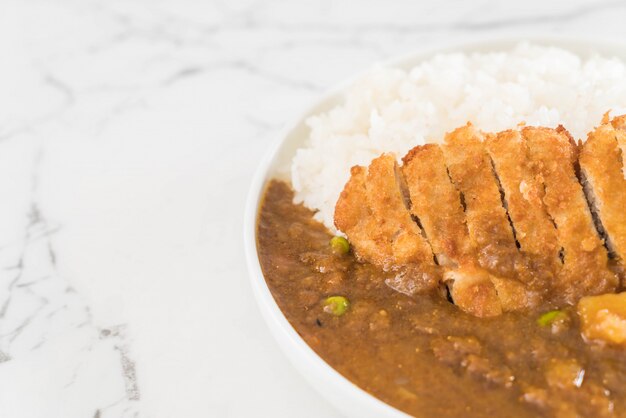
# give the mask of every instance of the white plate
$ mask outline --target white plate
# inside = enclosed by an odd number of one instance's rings
[[[355,81],[355,77],[348,80],[324,95],[280,135],[260,164],[254,177],[249,193],[245,210],[244,229],[244,242],[251,283],[262,314],[275,338],[286,355],[299,372],[310,382],[313,387],[348,417],[360,418],[407,417],[407,415],[379,400],[356,386],[332,368],[308,346],[289,323],[276,303],[264,279],[259,262],[256,245],[256,223],[259,206],[266,181],[276,177],[283,178],[287,175],[290,162],[297,148],[302,145],[308,134],[308,129],[304,122],[309,116],[328,110],[342,101],[344,90]],[[409,69],[438,53],[455,51],[467,53],[506,50],[526,39],[539,45],[550,45],[564,48],[578,54],[584,58],[596,53],[605,56],[615,56],[626,61],[626,44],[608,40],[577,40],[569,38],[524,36],[519,37],[495,40],[486,40],[463,44],[456,44],[424,49],[422,51],[391,60],[383,65]]]

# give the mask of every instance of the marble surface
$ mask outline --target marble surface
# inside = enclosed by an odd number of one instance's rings
[[[338,413],[312,390],[283,357],[260,317],[249,287],[242,252],[242,216],[246,193],[256,163],[279,128],[330,86],[380,60],[442,42],[527,33],[563,34],[625,38],[626,3],[619,1],[395,1],[322,0],[318,1],[68,0],[4,0],[0,8],[0,140],[0,360],[0,416],[13,418],[206,417],[339,417]]]

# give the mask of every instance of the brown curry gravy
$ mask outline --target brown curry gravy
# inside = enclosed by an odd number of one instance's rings
[[[391,276],[372,265],[357,262],[352,255],[335,255],[328,244],[332,235],[313,218],[313,213],[302,206],[293,204],[293,192],[285,182],[271,181],[268,185],[258,219],[257,244],[262,270],[273,296],[290,323],[318,355],[355,384],[388,404],[417,417],[626,417],[626,371],[626,354],[620,350],[587,343],[582,339],[574,310],[566,309],[567,317],[548,326],[538,326],[537,319],[544,311],[523,314],[507,313],[495,318],[482,319],[465,314],[437,293],[410,297],[388,288],[383,281]],[[343,295],[352,302],[349,311],[338,318],[323,311],[321,302],[330,295]]]

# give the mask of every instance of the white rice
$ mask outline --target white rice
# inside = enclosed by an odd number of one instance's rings
[[[595,57],[585,60],[566,50],[523,43],[508,52],[466,54],[456,53],[438,55],[408,71],[376,67],[355,83],[346,93],[344,103],[327,112],[308,118],[307,123],[311,130],[305,146],[298,150],[292,161],[291,178],[297,202],[317,211],[315,217],[333,231],[334,206],[349,176],[349,168],[355,165],[366,165],[374,158],[384,152],[395,152],[399,159],[415,145],[441,141],[445,133],[470,121],[480,129],[487,131],[497,131],[516,127],[520,123],[553,127],[563,124],[575,138],[584,139],[589,130],[598,125],[604,113],[611,108],[611,115],[626,113],[626,66],[620,60]]]

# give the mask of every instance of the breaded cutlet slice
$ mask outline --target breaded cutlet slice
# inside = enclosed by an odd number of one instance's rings
[[[366,184],[368,202],[375,219],[379,220],[377,227],[381,234],[391,242],[393,257],[392,263],[401,265],[411,263],[426,264],[430,265],[434,264],[433,252],[429,244],[422,234],[421,230],[411,217],[408,209],[403,190],[403,179],[394,155],[384,154],[372,161],[368,169]]]
[[[351,177],[342,192],[335,208],[335,224],[338,229],[346,234],[352,243],[359,258],[380,266],[387,270],[413,264],[428,266],[434,266],[433,254],[429,244],[423,236],[419,227],[413,220],[405,203],[401,183],[402,179],[394,155],[384,154],[372,161],[368,168],[356,166],[351,169]]]
[[[336,228],[346,234],[352,242],[356,256],[360,259],[381,266],[393,258],[392,249],[390,245],[384,245],[384,239],[381,243],[378,235],[371,233],[376,231],[375,226],[375,221],[372,216],[367,200],[367,193],[365,185],[367,174],[367,167],[355,166],[351,168],[351,176],[345,186],[335,206],[334,221]]]
[[[611,123],[604,123],[589,134],[587,140],[580,145],[580,153],[579,158],[581,181],[590,206],[599,221],[597,224],[598,228],[604,236],[606,245],[609,250],[623,270],[626,257],[626,182],[623,173],[623,156],[618,145],[619,140],[626,143],[626,131],[616,129]]]
[[[623,173],[626,179],[626,137],[621,135],[617,137],[618,146],[620,150],[621,154],[622,161],[624,162]],[[613,118],[610,122],[612,126],[621,131],[626,131],[626,114]],[[609,123],[608,111],[603,117],[602,124]]]
[[[503,208],[499,189],[489,157],[482,142],[485,135],[469,124],[447,134],[442,148],[452,181],[461,194],[465,205],[466,220],[470,238],[478,253],[478,259],[481,266],[503,277],[514,277],[515,271],[513,264],[515,256],[518,252],[512,230],[505,209]]]
[[[485,270],[470,264],[457,268],[452,268],[445,271],[443,276],[445,281],[449,284],[450,294],[455,305],[465,312],[478,317],[492,317],[502,314],[503,308],[503,304],[499,298],[498,291],[493,281],[493,277]]]
[[[410,209],[412,214],[418,218],[436,256],[438,263],[443,266],[453,266],[461,264],[462,259],[475,256],[469,237],[459,192],[452,183],[449,177],[441,148],[436,144],[428,144],[414,147],[403,159],[402,173],[406,181],[411,203]]]
[[[575,165],[577,161],[577,148],[569,133],[563,128],[552,129],[540,127],[526,127],[521,131],[528,144],[528,154],[535,173],[543,184],[545,192],[543,199],[549,214],[556,225],[558,240],[563,252],[563,267],[554,286],[558,301],[573,304],[582,296],[598,294],[615,291],[617,284],[617,277],[609,270],[607,252],[596,229],[581,186],[575,172]]]
[[[558,242],[556,229],[548,214],[542,201],[543,185],[537,180],[528,164],[527,151],[527,144],[518,130],[508,130],[489,137],[485,144],[492,161],[499,184],[505,197],[504,201],[521,251],[530,257],[529,272],[535,279],[532,288],[540,288],[547,292],[561,267],[561,263],[559,258],[560,246]]]
[[[477,252],[478,264],[498,279],[493,281],[504,311],[525,309],[529,302],[523,284],[517,280],[520,257],[511,226],[501,200],[500,192],[489,157],[483,143],[485,135],[469,124],[447,134],[442,148],[451,179],[464,198],[466,221],[471,241]]]
[[[625,130],[626,128],[626,114],[622,115],[620,115],[615,117],[611,120],[610,121],[611,125],[617,129]],[[603,116],[602,123],[603,124],[609,123],[609,114],[608,112]]]
[[[626,131],[626,114],[615,117],[612,121],[611,119],[611,124],[617,129],[622,131]],[[622,161],[626,162],[626,141],[626,137],[622,136],[618,136],[617,139],[619,148],[621,152]],[[608,123],[608,111],[603,120],[603,123]],[[624,178],[626,176],[626,163],[623,169]]]
[[[438,263],[446,269],[443,276],[455,304],[463,311],[479,317],[499,316],[502,312],[502,305],[495,285],[487,271],[477,267],[475,250],[470,239],[459,192],[451,182],[440,145],[428,144],[414,147],[403,159],[402,171],[409,191],[412,215],[418,218],[436,256]]]

